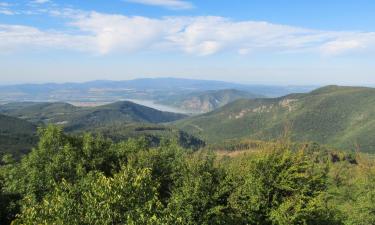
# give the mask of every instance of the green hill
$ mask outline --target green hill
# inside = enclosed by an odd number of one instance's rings
[[[27,121],[39,124],[48,123],[63,123],[71,118],[83,113],[89,111],[89,108],[77,107],[67,103],[59,102],[50,103],[26,102],[18,102],[14,103],[10,103],[0,106],[0,112],[7,115],[16,117],[27,120]]]
[[[143,136],[149,139],[150,142],[157,144],[163,139],[177,139],[182,146],[192,148],[196,148],[205,144],[201,140],[177,129],[173,129],[159,124],[185,118],[186,115],[161,111],[126,101],[95,107],[77,107],[67,103],[34,103],[30,102],[12,103],[0,106],[0,113],[8,114],[0,116],[0,153],[13,152],[19,155],[28,151],[36,142],[35,138],[36,126],[40,126],[52,123],[63,126],[65,131],[72,133],[79,133],[83,131],[88,131],[94,133],[100,133],[116,142],[122,140]]]
[[[190,112],[194,112],[198,113],[207,112],[214,110],[236,100],[241,99],[253,99],[261,96],[262,95],[257,95],[246,91],[242,91],[234,89],[226,89],[222,90],[216,90],[200,92],[195,92],[184,95],[175,96],[159,101],[160,104],[164,104],[174,106]]]
[[[123,101],[101,106],[93,107],[77,107],[67,103],[13,103],[0,106],[0,112],[7,115],[17,117],[38,124],[46,124],[51,123],[64,126],[67,131],[74,131],[85,130],[114,125],[134,123],[161,123],[174,121],[186,117],[185,115],[181,114],[160,111],[155,109],[140,105],[127,101]]]
[[[157,146],[163,141],[176,141],[181,146],[185,148],[197,150],[198,149],[205,146],[205,142],[198,138],[181,130],[168,126],[161,124],[139,123],[130,123],[132,124],[115,125],[99,127],[94,129],[89,129],[90,133],[99,134],[116,142],[124,141],[130,138],[135,138],[144,137],[148,141],[151,146]]]
[[[267,140],[277,138],[287,130],[293,141],[312,141],[333,146],[334,147],[349,149],[359,149],[363,151],[375,151],[375,139],[372,134],[375,134],[375,89],[371,88],[357,87],[350,87],[328,86],[316,90],[306,94],[293,94],[278,98],[246,100],[239,100],[229,104],[212,112],[183,120],[175,123],[178,127],[193,133],[198,134],[208,141],[208,143],[220,142],[231,139],[240,138],[247,138]]]
[[[36,126],[28,122],[21,119],[16,118],[7,116],[0,114],[0,156],[6,153],[10,153],[17,157],[24,153],[28,152],[31,148],[37,141],[36,134]]]
[[[181,119],[186,117],[185,115],[181,114],[160,111],[155,109],[136,104],[128,101],[118,102],[102,106],[96,107],[90,109],[86,108],[73,116],[71,120],[64,121],[60,122],[65,124],[66,130],[70,131],[75,130],[86,130],[94,128],[121,124],[138,123],[162,123],[169,122]]]

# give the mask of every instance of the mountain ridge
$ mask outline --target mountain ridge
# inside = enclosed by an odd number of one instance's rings
[[[223,106],[238,99],[244,98],[245,99],[250,99],[264,97],[264,96],[251,93],[252,92],[243,91],[235,89],[224,89],[220,90],[211,90],[199,92],[194,92],[186,95],[172,96],[171,98],[163,99],[157,103],[169,105],[186,110],[190,112],[202,113],[203,112],[208,112]]]
[[[136,122],[157,123],[162,123],[169,122],[186,117],[186,115],[182,114],[161,111],[134,103],[129,101],[123,101],[94,107],[80,107],[74,106],[68,103],[57,102],[55,103],[28,103],[27,106],[21,107],[22,103],[11,103],[0,106],[0,113],[24,119],[37,124],[46,124],[51,123],[64,126],[69,131],[74,130],[87,129],[101,126],[105,126],[116,123],[132,123]]]
[[[292,94],[277,98],[242,100],[238,100],[218,109],[208,113],[183,120],[175,122],[177,127],[204,137],[209,142],[218,142],[231,139],[240,138],[249,138],[267,140],[277,138],[284,133],[285,129],[289,130],[290,137],[295,141],[312,141],[340,148],[351,149],[359,148],[365,151],[370,151],[375,148],[375,141],[372,140],[371,133],[375,132],[375,88],[356,87],[326,86],[305,94]]]

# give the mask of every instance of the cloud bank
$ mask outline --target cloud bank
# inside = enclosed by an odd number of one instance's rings
[[[169,51],[204,56],[211,55],[222,52],[233,52],[242,55],[260,53],[291,53],[306,52],[324,55],[337,55],[349,52],[373,51],[375,46],[375,32],[343,31],[324,31],[258,21],[234,21],[228,18],[211,16],[185,17],[166,17],[158,19],[149,17],[117,15],[94,12],[83,12],[67,9],[59,11],[49,11],[51,16],[65,17],[68,21],[65,31],[53,30],[42,30],[34,27],[26,26],[0,24],[0,51],[21,51],[27,49],[57,49],[88,52],[103,55],[110,54],[114,52],[129,53],[144,51],[162,52]],[[72,30],[68,34],[66,30]]]

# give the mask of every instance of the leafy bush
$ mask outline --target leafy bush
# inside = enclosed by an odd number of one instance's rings
[[[373,160],[363,155],[341,154],[321,149],[316,145],[293,145],[283,142],[264,143],[261,148],[233,158],[217,157],[213,151],[193,151],[184,149],[172,141],[163,141],[157,146],[151,147],[146,139],[131,139],[117,143],[103,137],[86,134],[78,136],[66,135],[59,127],[49,126],[39,131],[40,141],[32,151],[20,161],[11,160],[10,156],[5,156],[0,167],[0,214],[1,224],[8,224],[12,221],[16,224],[260,224],[265,225],[304,224],[374,224],[375,168]],[[331,160],[336,156],[339,160]]]

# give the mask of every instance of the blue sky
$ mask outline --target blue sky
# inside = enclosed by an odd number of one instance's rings
[[[0,0],[0,84],[81,81],[101,79],[122,80],[144,77],[173,77],[198,78],[233,81],[247,83],[278,84],[324,84],[375,85],[375,13],[375,2],[371,0],[249,0],[216,0],[194,1],[170,0]]]

